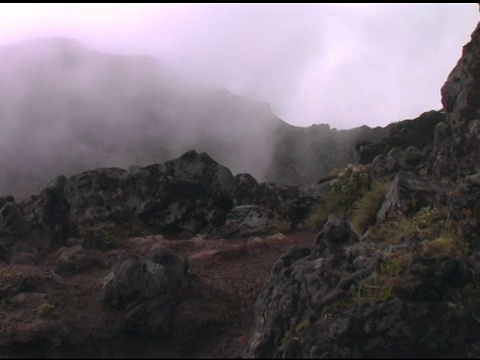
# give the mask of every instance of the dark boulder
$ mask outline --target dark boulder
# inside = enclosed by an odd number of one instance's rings
[[[228,214],[226,222],[215,234],[215,236],[222,238],[235,236],[244,237],[255,235],[276,233],[289,229],[290,225],[281,222],[274,217],[272,211],[255,205],[241,205],[233,208]]]
[[[80,226],[91,226],[103,222],[108,222],[121,223],[132,219],[132,215],[126,205],[126,201],[130,190],[126,185],[127,170],[112,168],[106,168],[88,171],[74,175],[67,180],[65,188],[65,195],[71,205],[71,220]]]
[[[317,236],[316,243],[312,255],[315,256],[320,256],[327,252],[332,253],[337,252],[343,248],[347,243],[351,243],[357,240],[357,238],[345,219],[334,214],[331,214],[320,232]]]
[[[57,259],[55,263],[55,272],[63,276],[72,276],[85,271],[91,270],[98,267],[104,267],[107,265],[100,258],[91,254],[80,245],[76,245],[69,248],[61,248],[54,255]]]
[[[23,252],[31,253],[40,248],[44,248],[50,244],[47,242],[43,242],[40,236],[32,231],[32,225],[26,218],[20,206],[13,201],[13,197],[6,198],[2,198],[0,210],[0,261],[8,261],[13,257]]]
[[[113,270],[105,279],[102,296],[103,307],[111,316],[115,316],[117,324],[119,330],[125,329],[132,330],[137,329],[142,332],[147,332],[151,334],[163,334],[171,332],[170,323],[174,309],[181,301],[183,292],[188,286],[188,260],[179,254],[169,249],[158,249],[142,259],[133,259],[125,260],[122,264],[115,266]]]
[[[381,154],[374,158],[372,162],[372,168],[375,178],[392,178],[396,173],[399,169],[399,165],[397,161],[391,156],[387,154]]]
[[[422,177],[408,172],[398,172],[395,176],[385,196],[385,198],[377,214],[378,221],[385,219],[389,213],[400,211],[407,215],[414,214],[423,207],[430,206],[433,204],[444,205],[446,193],[452,189],[451,187],[443,184],[430,178]]]
[[[298,187],[294,186],[287,186],[281,187],[271,183],[266,182],[258,183],[250,174],[239,174],[235,176],[235,186],[232,193],[232,197],[236,206],[251,205],[256,205],[264,208],[268,210],[276,221],[289,224],[290,229],[294,229],[306,219],[310,213],[314,205],[318,203],[319,199],[324,198],[327,191],[326,186],[318,184]]]
[[[372,162],[374,158],[383,153],[385,148],[384,144],[380,143],[376,143],[368,140],[364,140],[359,142],[359,143],[355,145],[355,149],[359,156],[359,163],[363,164],[367,164]]]
[[[59,248],[65,245],[65,241],[73,231],[73,226],[70,220],[70,214],[71,206],[64,193],[66,182],[66,178],[62,175],[52,180],[42,191],[39,196],[33,196],[26,200],[20,203],[22,209],[28,222],[31,224],[33,233],[42,239],[47,247]]]
[[[165,231],[176,233],[184,231],[194,234],[209,231],[220,226],[225,222],[227,214],[234,205],[230,195],[234,186],[233,176],[229,170],[212,159],[205,153],[199,154],[195,151],[189,151],[176,160],[167,161],[163,166],[161,171],[165,180],[161,189],[157,189],[156,197],[152,199],[145,199],[138,214],[138,218],[159,232]]]

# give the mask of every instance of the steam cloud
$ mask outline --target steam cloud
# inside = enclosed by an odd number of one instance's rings
[[[374,126],[414,117],[426,110],[440,107],[439,89],[460,56],[461,46],[466,43],[478,20],[477,4],[185,4],[1,4],[0,9],[0,45],[39,36],[68,36],[101,50],[130,54],[151,54],[165,63],[167,67],[192,80],[230,90],[235,93],[268,102],[279,117],[294,125],[308,126],[314,123],[328,123],[339,129],[365,125]]]
[[[460,56],[461,46],[466,43],[478,19],[477,4],[299,4],[59,4],[0,4],[0,196],[14,188],[17,194],[26,194],[16,182],[18,178],[39,174],[37,187],[42,187],[47,177],[98,166],[116,166],[141,165],[174,156],[193,147],[207,151],[232,143],[244,154],[231,163],[236,154],[220,154],[215,158],[236,172],[247,171],[260,178],[271,151],[270,133],[278,121],[270,110],[288,123],[303,126],[324,122],[340,130],[364,125],[375,126],[417,116],[423,111],[441,108],[439,89]],[[50,37],[56,38],[10,46],[27,39]],[[141,154],[137,144],[149,143],[148,154]],[[256,101],[252,102],[219,89],[225,89]],[[160,134],[153,124],[162,121],[163,130]],[[180,132],[182,136],[173,140],[168,136]],[[130,55],[130,59],[112,54]],[[157,158],[147,157],[156,152]]]

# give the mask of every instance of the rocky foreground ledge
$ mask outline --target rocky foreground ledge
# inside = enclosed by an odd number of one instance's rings
[[[448,253],[447,249],[432,251],[438,253],[434,256],[426,253],[425,249],[439,245],[440,240],[405,243],[395,246],[367,241],[360,242],[350,230],[345,221],[337,217],[331,217],[313,248],[296,248],[285,255],[275,264],[266,286],[258,298],[256,304],[256,321],[247,356],[258,358],[302,358],[401,357],[454,357],[479,356],[478,347],[480,326],[479,285],[480,256],[476,253],[471,255]]]

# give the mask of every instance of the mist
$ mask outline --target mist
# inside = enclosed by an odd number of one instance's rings
[[[171,70],[203,85],[227,89],[237,94],[268,102],[275,114],[290,124],[301,126],[326,123],[341,130],[363,125],[384,126],[394,121],[415,117],[423,111],[441,108],[439,90],[461,53],[461,46],[466,43],[478,20],[478,4],[472,4],[57,4],[1,4],[0,9],[0,45],[36,37],[55,36],[71,37],[99,50],[132,55],[148,54],[157,58]]]
[[[374,127],[417,116],[424,111],[441,108],[440,88],[458,59],[477,22],[477,4],[134,4],[0,4],[0,195],[13,194],[21,198],[41,189],[50,178],[61,173],[67,175],[97,167],[127,167],[165,161],[193,148],[208,153],[235,173],[248,172],[262,181],[272,156],[275,130],[285,122],[306,128],[314,124],[328,124],[335,129],[350,129],[364,125]]]
[[[152,57],[119,55],[100,52],[68,38],[55,37],[26,41],[0,49],[0,123],[2,127],[0,146],[0,165],[2,172],[1,194],[14,194],[22,198],[42,188],[49,179],[60,174],[67,175],[100,167],[114,167],[145,166],[174,158],[189,150],[205,151],[236,173],[248,172],[261,179],[270,159],[273,143],[269,138],[280,121],[274,115],[267,104],[236,95],[227,91],[205,87],[175,75]]]

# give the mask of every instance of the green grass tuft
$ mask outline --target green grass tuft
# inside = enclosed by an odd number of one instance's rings
[[[450,235],[444,235],[430,241],[424,241],[422,244],[422,255],[433,256],[444,256],[442,255],[455,256],[461,254],[465,254],[469,252],[469,247],[467,243],[463,240],[459,238],[455,238]]]
[[[340,170],[335,178],[328,183],[333,187],[323,203],[314,206],[310,215],[306,222],[306,226],[313,228],[321,228],[327,220],[329,215],[333,213],[341,216],[346,215],[352,206],[370,186],[371,178],[368,169],[363,165],[348,165]]]
[[[366,192],[353,206],[353,215],[350,222],[350,226],[357,236],[361,236],[368,228],[371,225],[375,222],[376,215],[381,205],[388,187],[389,183],[378,182],[374,182],[370,191]]]

